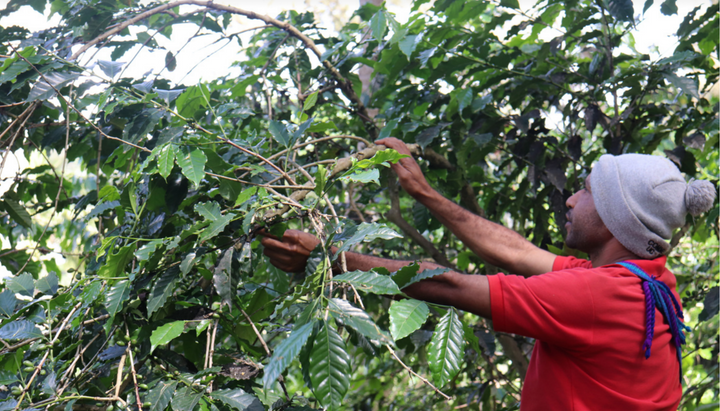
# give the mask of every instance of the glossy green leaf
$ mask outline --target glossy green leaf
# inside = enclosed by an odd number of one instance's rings
[[[153,92],[158,94],[158,97],[164,100],[168,104],[174,100],[181,95],[184,91],[184,89],[173,90],[169,90],[154,88]]]
[[[14,312],[17,302],[14,292],[6,288],[0,295],[0,313],[8,317],[12,316]]]
[[[479,342],[479,338],[475,334],[473,328],[463,323],[463,334],[466,342],[470,344],[470,346],[474,351],[481,355],[483,352],[480,348]]]
[[[318,196],[322,196],[326,185],[327,179],[327,172],[326,168],[322,165],[318,165],[318,169],[315,175],[315,192]]]
[[[338,128],[334,122],[330,121],[318,122],[316,119],[311,126],[307,128],[306,132],[311,133],[320,133],[325,132],[329,130],[333,130]]]
[[[389,309],[390,319],[390,333],[396,341],[405,337],[421,327],[425,322],[429,314],[429,308],[424,302],[412,299],[395,301]]]
[[[276,121],[271,121],[268,127],[270,133],[276,141],[283,145],[283,146],[288,147],[291,139],[290,135],[287,130],[287,128],[282,122]]]
[[[410,280],[403,284],[402,287],[406,287],[410,285],[428,278],[431,278],[443,274],[451,270],[445,268],[439,268],[435,269],[429,269],[421,271],[413,276]]]
[[[87,307],[95,302],[99,296],[103,288],[103,281],[93,281],[85,286],[81,293],[79,298],[82,302],[82,307]]]
[[[99,204],[86,216],[85,215],[85,220],[89,220],[102,214],[106,211],[120,207],[120,201],[109,201],[107,202],[103,202]]]
[[[24,207],[14,200],[9,198],[5,198],[3,202],[4,202],[4,208],[8,213],[13,220],[17,223],[24,227],[29,228],[32,226],[32,220],[28,212]]]
[[[180,277],[180,271],[176,265],[164,271],[152,288],[147,303],[147,307],[148,315],[151,315],[164,305],[168,298],[175,290],[175,286]]]
[[[275,347],[273,354],[264,370],[263,383],[264,387],[268,388],[282,373],[296,357],[312,332],[314,322],[311,322],[294,329],[288,337]]]
[[[175,411],[193,411],[198,404],[204,394],[201,390],[200,392],[196,391],[191,387],[183,386],[178,389],[174,394],[171,401],[172,409]]]
[[[151,351],[161,345],[165,345],[183,333],[185,328],[185,321],[174,321],[156,328],[152,333],[150,337],[151,347]]]
[[[106,296],[105,302],[105,306],[109,314],[112,316],[116,315],[122,308],[124,303],[128,298],[130,291],[131,283],[127,280],[121,280],[114,284],[109,290]]]
[[[634,14],[633,4],[632,0],[603,0],[608,11],[615,19],[632,23],[634,23],[633,12]]]
[[[213,284],[218,294],[222,299],[225,304],[231,305],[233,292],[230,275],[231,275],[233,254],[235,250],[231,247],[224,252],[217,265],[215,268],[213,276]]]
[[[155,252],[158,246],[160,246],[164,243],[164,239],[156,239],[145,243],[137,250],[136,250],[134,254],[136,258],[140,261],[146,261],[150,259]]]
[[[17,340],[21,340],[33,338],[38,338],[42,337],[42,332],[33,322],[25,320],[14,320],[0,327],[0,339],[12,341]]]
[[[201,150],[197,149],[186,149],[176,154],[176,160],[179,166],[181,167],[183,175],[193,182],[197,187],[205,176],[205,165],[207,161],[207,158]]]
[[[50,73],[45,73],[43,77],[38,80],[30,91],[26,100],[26,101],[45,100],[52,98],[56,95],[56,90],[59,90],[79,77],[79,73],[57,72],[52,72]]]
[[[391,136],[393,131],[397,126],[399,122],[397,119],[394,119],[387,122],[387,123],[380,132],[379,135],[379,139],[381,139],[386,138]]]
[[[676,3],[677,0],[665,0],[661,5],[661,13],[667,16],[670,16],[678,13],[678,7]]]
[[[306,111],[314,107],[317,101],[318,97],[318,92],[316,91],[307,96],[303,105],[303,110]]]
[[[139,112],[125,127],[123,131],[123,139],[135,143],[139,142],[151,132],[163,116],[164,112],[163,110],[155,108],[148,108]]]
[[[113,61],[102,60],[98,60],[97,64],[104,74],[112,79],[119,74],[122,70],[125,63],[121,62]]]
[[[718,313],[720,309],[720,290],[717,286],[711,288],[706,295],[703,304],[703,309],[698,316],[699,321],[706,321],[715,317]]]
[[[416,142],[424,149],[430,144],[439,136],[440,132],[445,126],[447,124],[441,124],[439,125],[433,126],[426,129],[416,136]]]
[[[244,204],[244,203],[252,198],[257,192],[257,187],[249,187],[240,192],[236,200],[235,206],[236,204],[236,206]]]
[[[380,10],[370,19],[370,25],[372,32],[373,38],[378,41],[382,41],[383,38],[387,29],[387,19],[385,10]]]
[[[109,278],[124,277],[126,267],[131,260],[132,260],[135,247],[134,245],[129,245],[120,248],[116,253],[108,255],[105,263],[98,272],[98,276],[105,278]]]
[[[680,76],[670,73],[666,73],[665,77],[672,85],[686,93],[696,98],[700,97],[699,96],[698,87],[696,81],[692,78],[688,77]]]
[[[387,166],[391,163],[395,163],[403,158],[411,157],[406,154],[401,154],[393,149],[386,149],[377,152],[372,158],[363,160],[357,163],[357,168],[366,168],[370,166],[379,165],[383,165]]]
[[[657,65],[666,65],[676,63],[681,63],[688,62],[698,57],[700,55],[693,51],[686,50],[686,51],[675,52],[672,56],[658,60]]]
[[[212,221],[205,229],[203,229],[200,235],[199,241],[203,242],[216,236],[222,232],[225,228],[233,219],[233,215],[229,213],[228,214],[221,216],[217,219]]]
[[[17,381],[18,381],[18,377],[13,373],[6,370],[0,370],[0,385],[9,385]]]
[[[419,267],[419,263],[415,262],[402,268],[391,274],[391,277],[400,289],[404,288],[413,278],[417,276],[420,267]]]
[[[386,332],[380,329],[365,311],[351,305],[348,301],[336,298],[329,300],[328,307],[333,316],[347,326],[352,328],[369,339],[374,340],[382,344],[391,344],[392,342]]]
[[[265,409],[257,397],[247,393],[241,389],[237,388],[238,389],[229,389],[214,391],[210,394],[210,397],[219,400],[231,408],[240,411],[265,411]]]
[[[436,328],[428,349],[428,364],[434,380],[439,387],[441,387],[448,383],[459,371],[463,364],[463,359],[465,342],[463,336],[463,327],[456,310],[452,307],[440,320]]]
[[[58,276],[54,271],[45,276],[39,279],[35,283],[35,287],[38,292],[39,293],[52,296],[56,294],[58,290]]]
[[[401,237],[401,235],[383,224],[373,223],[361,223],[361,225],[349,227],[340,235],[335,237],[335,241],[343,241],[343,245],[339,248],[335,254],[338,255],[342,252],[349,250],[352,245],[362,242],[369,242],[378,239],[384,239],[386,240]]]
[[[185,275],[189,273],[192,268],[192,267],[196,261],[197,254],[195,252],[191,252],[186,255],[180,265],[180,270],[183,275]]]
[[[379,185],[379,170],[375,169],[365,170],[356,172],[352,174],[344,175],[341,179],[365,184],[370,183],[374,183]]]
[[[400,290],[390,277],[371,271],[366,272],[360,271],[352,271],[334,277],[333,281],[345,283],[353,285],[357,290],[382,295],[390,295],[399,294]]]
[[[28,273],[24,273],[14,277],[7,278],[5,281],[6,287],[15,293],[23,295],[29,297],[33,297],[35,292],[34,281],[32,275]]]
[[[406,55],[408,59],[410,59],[418,44],[422,39],[422,34],[418,34],[416,35],[408,35],[403,38],[398,44],[401,51]]]
[[[170,403],[172,398],[175,393],[178,382],[174,381],[167,382],[165,381],[160,381],[147,395],[145,398],[151,405],[148,411],[164,411]]]
[[[350,384],[350,357],[346,350],[345,343],[338,333],[326,321],[321,328],[313,342],[312,350],[309,357],[309,373],[315,395],[319,402],[329,409],[339,408]]]
[[[166,144],[159,152],[157,158],[158,167],[160,175],[166,179],[171,173],[175,163],[175,159],[177,154],[177,147],[173,144]]]

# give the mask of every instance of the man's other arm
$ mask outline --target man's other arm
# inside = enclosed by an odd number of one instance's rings
[[[430,210],[433,215],[475,253],[489,263],[500,267],[510,273],[522,275],[526,277],[551,271],[555,255],[536,246],[516,232],[472,213],[441,195],[429,185],[416,161],[411,156],[400,160],[391,166],[398,176],[400,184],[405,191]],[[387,138],[376,142],[401,153],[411,155],[403,142],[394,138]]]
[[[410,297],[434,303],[454,306],[459,309],[477,314],[487,318],[491,318],[490,295],[487,277],[480,275],[465,275],[452,271],[415,283],[402,290]],[[280,269],[289,272],[296,272],[304,270],[309,254],[320,241],[314,236],[297,230],[287,230],[282,239],[274,238],[266,233],[261,240],[264,247],[264,254],[269,257],[271,263]],[[377,267],[383,267],[391,271],[396,271],[414,261],[394,260],[351,252],[345,252],[348,271],[362,270],[367,271]],[[438,264],[422,262],[418,271],[441,268]],[[334,247],[332,251],[336,252],[338,248]]]

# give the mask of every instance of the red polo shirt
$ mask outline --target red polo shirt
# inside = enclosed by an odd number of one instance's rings
[[[507,332],[535,338],[536,342],[523,388],[521,402],[521,411],[652,410],[676,410],[682,394],[679,378],[679,365],[668,324],[658,310],[650,359],[645,359],[642,347],[645,336],[645,299],[640,279],[622,266],[613,264],[592,269],[591,262],[570,257],[556,257],[552,272],[527,278],[500,274],[489,277],[493,325],[496,331]],[[666,256],[652,260],[632,260],[640,268],[667,284],[677,298],[675,276],[665,268]]]

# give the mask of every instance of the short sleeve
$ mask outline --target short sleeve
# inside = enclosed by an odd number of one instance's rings
[[[563,256],[559,256],[555,258],[552,271],[558,271],[566,269],[575,268],[592,268],[592,262],[588,260],[578,258],[569,256],[567,257]]]
[[[545,342],[568,348],[583,349],[591,345],[593,341],[593,329],[596,318],[593,297],[588,284],[581,270],[564,270],[525,278],[520,276],[500,274],[488,277],[490,289],[493,326],[496,331],[507,332],[535,338]]]

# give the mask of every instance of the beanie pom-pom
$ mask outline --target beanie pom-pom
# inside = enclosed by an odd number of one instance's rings
[[[692,216],[697,216],[709,210],[713,205],[716,195],[716,190],[712,183],[704,180],[692,180],[688,185],[685,194],[685,202],[687,210]]]

